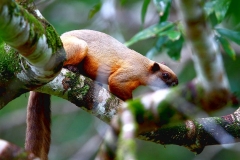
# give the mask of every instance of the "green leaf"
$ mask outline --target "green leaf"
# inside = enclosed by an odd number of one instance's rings
[[[205,3],[204,8],[205,12],[207,15],[208,16],[214,12],[214,5],[215,1],[209,1]]]
[[[172,0],[153,0],[153,3],[159,13],[159,14],[161,18],[161,22],[166,21],[168,17],[169,13]]]
[[[221,35],[233,41],[239,45],[240,45],[240,32],[235,31],[223,28],[216,28],[215,30]]]
[[[231,26],[233,29],[233,27],[237,29],[239,32],[240,28],[240,24],[239,26],[240,22],[239,24],[240,20],[240,9],[239,11],[240,1],[238,0],[231,0],[231,1],[228,12],[227,13],[226,18],[229,18],[228,21],[229,19],[228,23],[231,23],[227,25]]]
[[[219,23],[217,18],[215,14],[216,13],[212,13],[209,15],[209,19],[211,23],[213,29],[218,23]]]
[[[181,51],[183,44],[184,40],[182,36],[180,36],[180,38],[178,40],[174,41],[169,40],[165,45],[166,51],[170,58],[174,60],[179,60],[181,56]]]
[[[165,45],[169,39],[168,40],[167,36],[162,36],[158,38],[156,45],[155,45],[158,49],[159,50],[163,47],[164,43]]]
[[[141,40],[142,40],[150,38],[155,37],[160,33],[170,29],[175,26],[174,25],[172,22],[167,22],[167,21],[159,24],[157,24],[153,25],[139,32],[128,41],[126,42],[125,43],[126,46],[129,46]]]
[[[160,15],[163,15],[166,10],[167,10],[168,6],[171,2],[171,0],[153,0],[153,3]]]
[[[173,40],[169,39],[169,37],[165,35],[160,37],[159,38],[156,44],[152,49],[147,52],[146,57],[149,57],[147,58],[151,59],[160,52],[164,52],[165,51],[171,59],[175,60],[179,60],[181,56],[181,51],[184,41],[182,34],[177,40]]]
[[[208,16],[212,14],[216,14],[215,15],[218,21],[218,23],[222,22],[226,15],[230,5],[231,1],[229,0],[213,0],[206,2],[204,8]]]
[[[179,39],[181,35],[182,34],[178,31],[173,30],[169,30],[167,31],[159,34],[162,35],[166,35],[171,41],[175,41]]]
[[[177,30],[182,34],[186,33],[185,32],[185,30],[182,22],[178,21],[180,22],[175,23],[176,25],[176,30]],[[185,35],[184,34],[184,36],[185,36]]]
[[[93,7],[89,12],[88,17],[89,19],[93,18],[93,17],[96,13],[100,11],[102,4],[101,2],[97,4],[93,6]]]
[[[151,0],[144,0],[141,12],[141,21],[143,25],[145,21],[145,17],[146,15],[147,9]]]
[[[215,7],[214,5],[215,11],[215,13],[217,18],[219,22],[222,22],[223,18],[224,19],[229,7],[231,1],[229,0],[217,0],[216,3]]]
[[[231,46],[228,40],[225,38],[221,36],[217,36],[216,38],[218,39],[221,44],[221,45],[226,53],[233,59],[235,60],[236,58],[236,54],[234,50]]]

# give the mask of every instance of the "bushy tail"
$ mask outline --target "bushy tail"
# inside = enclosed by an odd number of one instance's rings
[[[42,93],[31,91],[30,94],[28,102],[27,113],[27,129],[26,134],[25,149],[33,153],[42,160],[47,160],[48,158],[48,154],[50,146],[51,136],[51,132],[50,128],[51,120],[50,99],[50,95],[43,93]]]

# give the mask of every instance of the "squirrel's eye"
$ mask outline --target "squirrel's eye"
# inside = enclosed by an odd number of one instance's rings
[[[165,80],[169,80],[170,79],[170,75],[167,73],[162,73],[162,78]]]

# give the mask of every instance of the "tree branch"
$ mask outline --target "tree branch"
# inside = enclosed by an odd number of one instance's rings
[[[95,82],[89,78],[83,76],[69,71],[66,69],[62,69],[61,73],[52,81],[45,85],[36,89],[35,91],[46,93],[60,97],[69,101],[73,103],[77,106],[90,113],[109,124],[113,116],[117,114],[117,109],[123,105],[123,101],[111,94],[109,91],[102,87],[100,83]]]
[[[239,134],[239,118],[229,118],[240,116],[239,112],[221,117],[200,118],[193,120],[182,121],[190,118],[208,116],[197,107],[207,104],[207,98],[204,93],[204,89],[199,85],[194,84],[193,82],[185,85],[167,90],[161,90],[145,96],[139,99],[136,99],[125,104],[125,103],[111,94],[99,84],[86,77],[73,73],[65,69],[63,69],[61,73],[51,82],[37,89],[36,91],[51,94],[68,100],[102,120],[108,123],[111,121],[120,108],[120,113],[127,108],[133,113],[134,117],[130,122],[124,122],[124,124],[131,124],[133,120],[137,122],[137,132],[133,131],[140,139],[162,144],[176,144],[184,146],[190,149],[190,150],[198,153],[207,145],[238,142]],[[106,151],[109,147],[106,146],[116,147],[117,142],[114,134],[110,133],[110,137],[105,143],[106,147],[102,146]],[[220,140],[227,136],[224,134],[218,135],[223,132],[224,129],[232,138],[225,139],[225,141]],[[114,126],[121,126],[126,128],[126,125],[120,125],[118,120],[114,122]],[[221,105],[221,97],[216,100],[215,105]],[[124,116],[118,116],[122,120],[129,120]],[[207,133],[212,130],[210,129],[213,128],[214,132]],[[113,148],[111,153],[116,153]],[[210,130],[206,130],[207,126],[209,126]],[[120,129],[117,129],[116,133],[119,133]],[[163,102],[158,100],[162,98]],[[212,99],[210,96],[209,98],[210,102]],[[216,137],[215,138],[215,134],[220,136]],[[121,135],[129,135],[128,133]],[[123,140],[127,140],[124,136]],[[101,153],[101,157],[105,154]],[[217,141],[218,137],[221,139]]]
[[[149,132],[141,133],[139,138],[145,140],[156,142],[164,145],[169,144],[175,144],[181,146],[183,146],[196,153],[201,153],[204,148],[209,145],[229,144],[233,143],[240,142],[240,117],[239,119],[240,114],[239,109],[232,114],[231,114],[220,117],[216,117],[200,118],[193,120],[188,120],[184,122],[176,124],[169,124],[158,129],[153,132]]]
[[[2,58],[0,64],[1,62],[1,73],[6,73],[6,71],[10,71],[7,76],[1,75],[5,81],[0,86],[2,92],[0,94],[0,99],[1,103],[0,108],[7,104],[11,100],[25,92],[24,90],[35,88],[52,80],[59,72],[65,59],[65,53],[62,47],[61,41],[59,37],[51,25],[44,20],[44,19],[37,10],[34,15],[38,15],[38,19],[28,12],[12,0],[2,0],[0,3],[0,37],[4,42],[0,41],[1,43],[1,51],[0,53]],[[16,55],[16,51],[22,55],[28,62],[25,62],[20,56]],[[9,63],[10,59],[14,59],[15,61]],[[14,86],[14,91],[12,92],[11,90]],[[6,81],[10,79],[12,81]],[[6,42],[7,44],[3,43]]]
[[[124,110],[118,117],[114,119],[113,123],[114,129],[109,130],[107,133],[103,143],[97,156],[100,159],[115,159],[112,157],[117,157],[121,159],[127,158],[121,155],[131,155],[135,153],[134,146],[136,145],[133,140],[134,135],[140,139],[157,143],[164,145],[170,144],[174,144],[188,148],[189,150],[198,154],[202,152],[205,147],[209,145],[228,144],[240,142],[240,109],[239,109],[232,114],[220,117],[198,118],[194,120],[189,120],[182,122],[171,123],[169,124],[153,128],[150,130],[151,127],[148,127],[149,130],[145,130],[146,125],[153,126],[152,122],[140,123],[135,123],[138,119],[137,117],[131,118],[134,114],[130,114],[128,110]],[[148,117],[151,117],[152,115],[148,113]],[[155,121],[156,124],[161,121]]]

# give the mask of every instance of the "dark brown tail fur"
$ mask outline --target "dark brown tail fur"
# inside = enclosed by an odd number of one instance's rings
[[[28,151],[33,153],[42,160],[47,160],[48,158],[48,154],[50,146],[51,136],[50,124],[51,122],[50,98],[50,95],[42,93],[36,92],[31,91],[30,94],[28,103],[27,114],[27,129],[26,134],[25,149]]]

